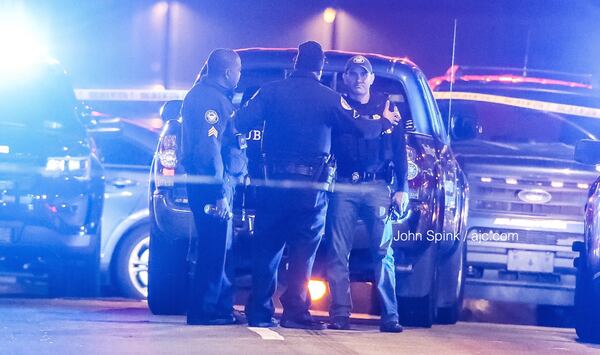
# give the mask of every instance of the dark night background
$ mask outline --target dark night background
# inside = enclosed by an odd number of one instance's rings
[[[456,64],[522,67],[528,53],[528,68],[556,70],[577,73],[593,73],[597,79],[600,73],[600,0],[535,0],[373,1],[281,1],[273,0],[251,1],[192,1],[108,0],[84,1],[59,0],[55,1],[24,1],[25,6],[45,32],[51,54],[60,60],[70,72],[76,88],[144,88],[165,84],[168,88],[187,89],[210,50],[216,47],[294,47],[306,39],[315,39],[330,49],[331,27],[323,21],[322,12],[328,5],[338,8],[337,27],[337,49],[374,52],[397,56],[407,56],[418,64],[428,77],[442,74],[451,64],[453,21],[458,20]]]

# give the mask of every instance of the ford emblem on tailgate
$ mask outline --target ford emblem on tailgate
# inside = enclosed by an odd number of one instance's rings
[[[551,194],[544,190],[540,189],[532,189],[530,190],[520,190],[517,194],[518,198],[523,201],[528,203],[537,204],[544,204],[549,202],[552,198]]]

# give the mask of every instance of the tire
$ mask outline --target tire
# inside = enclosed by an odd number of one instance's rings
[[[435,318],[435,296],[431,293],[423,297],[399,298],[398,301],[398,306],[400,323],[405,326],[409,326],[431,328]]]
[[[461,271],[459,282],[460,282],[459,286],[458,284],[459,290],[458,296],[455,302],[451,305],[447,307],[441,307],[437,309],[436,323],[441,324],[450,325],[458,323],[463,306],[465,281],[466,275],[465,269],[466,263],[466,243],[465,241],[462,249],[462,253],[461,257],[462,261],[460,273]]]
[[[399,320],[402,325],[418,327],[431,328],[436,318],[436,279],[437,273],[434,271],[430,290],[428,294],[422,297],[399,297],[398,302]]]
[[[582,259],[581,265],[578,269],[575,294],[575,327],[577,335],[582,341],[587,342],[600,343],[600,329],[597,322],[600,318],[600,304],[598,301],[600,295],[596,294],[592,286],[590,274],[585,270],[585,264]]]
[[[179,315],[184,314],[186,308],[187,278],[187,260],[186,260],[188,244],[187,240],[168,240],[167,238],[151,228],[149,250],[148,287],[148,303],[150,311],[156,315]]]
[[[78,298],[97,297],[100,293],[100,258],[99,247],[97,247],[91,255],[85,258],[81,259],[68,260],[58,267],[53,269],[49,280],[48,291],[50,297],[74,297]]]
[[[125,236],[119,243],[112,266],[112,274],[115,286],[124,297],[136,299],[143,299],[147,298],[148,292],[147,288],[148,284],[148,268],[149,254],[150,226],[146,224],[134,229],[125,235]]]
[[[461,293],[456,303],[448,307],[444,307],[438,308],[437,312],[436,321],[439,324],[452,325],[457,323],[460,317],[464,296],[464,290],[461,290]]]

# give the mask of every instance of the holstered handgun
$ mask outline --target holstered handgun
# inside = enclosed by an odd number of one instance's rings
[[[336,163],[335,157],[331,154],[330,154],[323,157],[321,161],[314,174],[313,179],[316,182],[324,185],[323,189],[328,192],[333,192],[334,188],[336,169],[337,168]]]
[[[385,168],[385,173],[386,181],[388,184],[389,185],[394,185],[396,181],[394,166],[393,162],[390,161]]]

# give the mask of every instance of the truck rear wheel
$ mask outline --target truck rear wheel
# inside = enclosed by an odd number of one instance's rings
[[[577,276],[577,280],[575,294],[575,327],[578,337],[585,342],[589,342],[600,343],[600,329],[598,326],[598,321],[600,318],[600,304],[598,301],[600,297],[595,291],[592,286],[592,280],[586,269],[585,265],[581,265],[578,269]],[[581,264],[585,264],[583,261]]]
[[[151,313],[158,315],[179,315],[184,313],[186,308],[187,284],[187,262],[186,258],[188,245],[186,240],[169,240],[153,227],[151,227],[149,251],[148,282],[148,303]]]
[[[433,324],[435,317],[435,296],[431,293],[422,297],[407,297],[399,298],[398,301],[399,315],[400,323],[405,326],[410,326],[430,328]]]
[[[437,272],[433,272],[430,289],[427,295],[420,297],[398,297],[398,303],[399,317],[401,325],[420,327],[430,328],[433,324],[436,317],[436,278]]]

